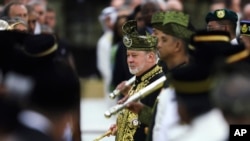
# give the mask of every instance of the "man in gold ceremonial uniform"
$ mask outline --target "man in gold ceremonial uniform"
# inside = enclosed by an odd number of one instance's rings
[[[163,70],[162,72],[162,67],[158,66],[157,63],[158,59],[156,49],[157,42],[157,38],[150,35],[139,35],[136,30],[137,28],[136,21],[129,21],[123,25],[123,29],[124,35],[123,40],[124,44],[127,48],[127,59],[128,65],[130,72],[136,76],[136,80],[129,91],[127,96],[131,96],[136,93],[164,75]],[[146,138],[145,129],[146,125],[139,120],[138,115],[143,116],[143,113],[136,114],[131,108],[130,110],[126,108],[121,111],[118,115],[116,124],[110,128],[115,136],[116,134],[116,141],[144,141]],[[139,101],[140,102],[152,108],[153,109],[154,104],[157,97],[160,91],[162,86],[160,88],[150,94]],[[144,117],[147,118],[147,116]]]

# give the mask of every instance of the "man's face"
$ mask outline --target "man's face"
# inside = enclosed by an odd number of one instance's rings
[[[51,11],[47,12],[46,11],[45,20],[45,24],[46,24],[53,29],[55,28],[56,24],[56,13]]]
[[[157,47],[159,55],[159,58],[164,61],[166,61],[166,60],[171,58],[175,52],[176,40],[170,35],[168,35],[157,29],[154,29],[152,35],[156,37],[157,37],[158,40]]]
[[[25,22],[28,22],[28,15],[27,8],[23,5],[13,5],[10,7],[9,16],[11,18],[18,17],[22,18]]]
[[[127,50],[127,61],[130,73],[138,76],[142,74],[146,71],[146,68],[145,67],[148,60],[148,55],[145,51],[141,51]]]
[[[143,19],[142,14],[141,12],[138,12],[135,17],[136,22],[137,20],[137,25],[138,29],[140,29],[144,27],[145,25],[145,23]]]
[[[34,10],[33,13],[32,11],[29,15],[28,22],[28,28],[30,33],[34,33],[35,28],[37,20],[38,15],[37,14]]]
[[[220,24],[216,21],[210,21],[209,23],[208,21],[207,27],[207,31],[225,31],[226,29],[226,25],[222,25]]]
[[[244,7],[242,15],[242,20],[250,20],[250,4],[248,4]]]
[[[156,4],[152,2],[149,2],[143,5],[141,10],[142,16],[146,25],[150,25],[151,23],[151,21],[152,15],[158,11],[159,11],[159,10],[156,5]]]
[[[45,14],[46,10],[44,6],[45,5],[36,5],[34,6],[34,10],[38,15],[38,21],[40,24],[44,24],[45,22]]]
[[[241,41],[242,41],[246,48],[246,49],[250,50],[250,36],[244,35],[239,36],[241,37]]]
[[[126,0],[112,0],[111,2],[111,6],[112,6],[118,9],[123,5],[124,5],[125,1]]]

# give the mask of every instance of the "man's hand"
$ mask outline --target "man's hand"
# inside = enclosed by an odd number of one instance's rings
[[[111,134],[107,136],[113,135],[114,136],[115,136],[117,132],[117,128],[116,124],[112,124],[109,129],[111,132]]]
[[[120,104],[123,104],[129,97],[129,95],[126,95],[116,103]]]
[[[130,90],[131,86],[127,86],[125,85],[126,81],[122,81],[121,83],[117,85],[116,89],[120,90],[120,94],[121,92],[124,96],[127,95],[128,95],[128,91]]]
[[[145,105],[138,101],[136,102],[130,102],[130,103],[126,105],[127,109],[128,109],[133,112],[137,114],[139,114],[139,113],[142,109],[144,106]]]

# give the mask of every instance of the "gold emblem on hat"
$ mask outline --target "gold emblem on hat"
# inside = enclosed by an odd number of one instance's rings
[[[242,25],[241,29],[242,33],[246,33],[248,29],[247,26],[247,24],[243,24],[245,25]]]
[[[225,11],[223,10],[220,10],[216,11],[216,14],[218,18],[223,18],[225,15]]]
[[[124,36],[123,38],[123,42],[126,47],[131,47],[132,45],[132,39],[128,39],[130,38],[128,36]]]

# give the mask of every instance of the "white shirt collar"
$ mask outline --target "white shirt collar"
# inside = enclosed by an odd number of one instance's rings
[[[233,45],[238,45],[238,43],[237,38],[235,38],[229,42]]]

